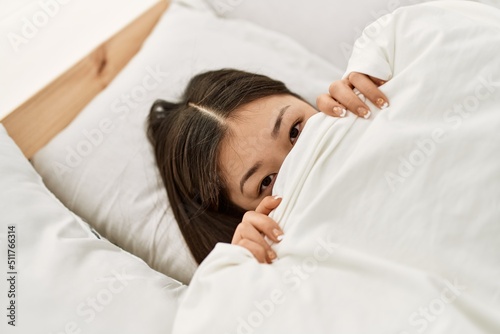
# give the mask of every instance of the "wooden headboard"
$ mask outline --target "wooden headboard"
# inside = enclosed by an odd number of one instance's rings
[[[28,159],[69,124],[90,101],[109,84],[118,73],[138,51],[144,41],[168,6],[169,2],[165,0],[158,3],[88,55],[63,74],[25,102],[9,114],[1,121],[9,134],[21,149]]]

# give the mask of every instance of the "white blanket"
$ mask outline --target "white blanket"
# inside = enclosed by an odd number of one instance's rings
[[[392,102],[390,107],[365,120],[352,115],[342,120],[319,114],[310,119],[298,142],[282,166],[273,191],[284,199],[271,216],[283,226],[285,237],[281,243],[273,246],[280,258],[271,265],[258,264],[249,252],[238,246],[219,244],[198,269],[181,303],[174,326],[174,333],[395,333],[500,333],[500,11],[488,6],[458,1],[451,1],[402,8],[369,26],[357,43],[347,72],[358,71],[389,80],[382,88]]]

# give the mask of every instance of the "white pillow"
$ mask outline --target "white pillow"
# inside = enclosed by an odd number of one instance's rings
[[[93,100],[69,126],[33,157],[33,165],[42,176],[47,186],[69,208],[83,218],[113,243],[142,258],[153,268],[187,284],[196,267],[173,217],[145,130],[145,121],[153,101],[159,98],[174,100],[179,98],[191,76],[206,70],[230,67],[266,74],[282,81],[313,104],[318,94],[326,92],[331,81],[342,73],[286,36],[266,30],[248,22],[220,19],[210,11],[193,9],[174,3],[163,16],[139,53],[101,94]]]
[[[19,333],[141,333],[146,327],[148,333],[170,333],[178,306],[178,301],[186,286],[151,269],[140,259],[122,250],[104,239],[99,239],[81,219],[67,209],[47,190],[39,176],[0,124],[0,207],[1,213],[0,228],[2,275],[0,286],[2,293],[2,328],[16,328]],[[9,267],[7,267],[7,249],[13,250],[9,255]],[[6,321],[13,321],[14,327],[9,326]]]
[[[327,0],[225,0],[180,0],[188,5],[195,7],[209,6],[219,15],[223,17],[248,20],[266,28],[283,33],[293,38],[314,53],[322,57],[343,72],[347,65],[354,41],[360,36],[362,31],[368,24],[402,6],[425,2],[430,0],[362,0],[337,1]],[[496,0],[482,0],[486,1],[498,1]]]

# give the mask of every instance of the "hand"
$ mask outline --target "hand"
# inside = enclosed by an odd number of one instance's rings
[[[250,251],[260,263],[271,263],[277,256],[268,243],[264,238],[265,235],[271,240],[275,242],[280,242],[283,236],[283,232],[277,223],[267,215],[281,203],[281,197],[266,196],[257,207],[255,211],[247,211],[244,215],[242,221],[237,227],[232,240],[231,244],[242,246]]]
[[[377,88],[385,83],[386,81],[356,72],[352,72],[345,78],[341,80],[335,81],[329,87],[329,94],[323,94],[318,97],[316,102],[319,110],[329,115],[336,117],[344,117],[347,109],[360,117],[369,118],[371,114],[369,107],[362,101],[358,95],[353,91],[355,88],[369,100],[381,109],[389,107],[388,98]]]

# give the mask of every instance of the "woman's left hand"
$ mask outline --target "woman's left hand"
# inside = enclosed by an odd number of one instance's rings
[[[255,211],[247,211],[244,215],[241,222],[237,227],[233,235],[232,244],[241,246],[248,249],[260,263],[271,263],[277,257],[276,254],[264,238],[266,236],[272,241],[277,243],[280,242],[283,236],[283,232],[277,222],[267,216],[281,203],[281,197],[277,196],[266,196],[257,207]]]
[[[386,81],[357,72],[352,72],[344,79],[333,82],[329,88],[329,94],[323,94],[318,97],[316,102],[319,110],[329,115],[336,117],[344,117],[348,110],[361,117],[369,118],[371,113],[369,108],[353,90],[356,89],[375,105],[382,109],[388,107],[389,103],[387,97],[377,88],[385,83]]]

